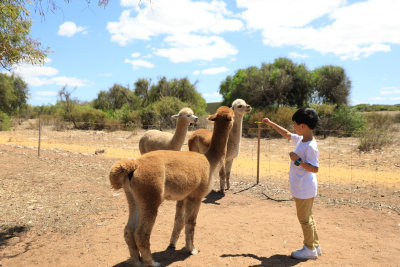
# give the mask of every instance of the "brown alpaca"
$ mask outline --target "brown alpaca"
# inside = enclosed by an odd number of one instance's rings
[[[230,177],[233,161],[238,155],[240,150],[240,145],[242,133],[242,126],[243,116],[251,111],[251,106],[247,104],[244,100],[240,99],[236,99],[232,104],[232,108],[235,114],[235,118],[232,129],[229,136],[227,147],[227,151],[225,161],[225,165],[222,165],[219,173],[220,177],[220,192],[224,194],[225,184],[226,180],[226,188],[229,189],[230,187]],[[188,144],[190,152],[191,151],[202,153],[206,153],[210,147],[211,141],[212,132],[206,129],[199,129],[191,134],[188,139]]]
[[[180,151],[183,144],[188,130],[188,126],[192,123],[194,124],[198,121],[198,117],[194,115],[192,110],[189,108],[182,108],[178,114],[172,116],[172,118],[177,119],[176,129],[174,134],[167,132],[162,132],[158,130],[149,130],[140,138],[139,143],[139,149],[141,154],[157,150],[173,150]]]
[[[114,189],[124,188],[129,206],[129,219],[124,231],[124,236],[130,252],[131,260],[134,264],[141,264],[141,258],[144,266],[159,266],[159,263],[153,261],[150,248],[150,235],[158,212],[158,208],[164,199],[177,201],[174,227],[170,241],[170,247],[174,249],[181,231],[185,225],[186,244],[184,248],[192,254],[198,253],[193,244],[196,221],[200,206],[202,200],[211,189],[214,171],[219,170],[224,161],[229,133],[232,127],[234,114],[231,108],[223,106],[218,109],[216,113],[207,118],[215,122],[210,148],[205,155],[188,151],[176,151],[160,150],[147,153],[135,160],[120,160],[112,166],[109,178]]]

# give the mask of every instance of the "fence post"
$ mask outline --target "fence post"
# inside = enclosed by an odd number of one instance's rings
[[[39,114],[39,120],[38,124],[39,124],[38,126],[39,130],[38,145],[38,157],[40,157],[40,153],[41,139],[41,121],[40,117],[41,117]]]
[[[257,156],[257,184],[259,184],[259,174],[260,156],[260,148],[261,130],[261,123],[256,124],[258,125],[257,133],[258,139]],[[261,122],[262,118],[262,114],[260,111],[258,114],[258,122]]]

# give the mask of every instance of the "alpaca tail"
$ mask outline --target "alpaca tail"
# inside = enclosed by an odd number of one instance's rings
[[[134,160],[122,160],[115,162],[111,168],[109,176],[110,182],[113,188],[117,190],[118,189],[122,188],[124,181],[124,179],[131,179],[133,176],[133,174],[138,167],[136,160],[132,159]]]

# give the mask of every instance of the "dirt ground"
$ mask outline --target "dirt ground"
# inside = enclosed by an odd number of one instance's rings
[[[161,207],[150,239],[154,259],[164,266],[308,266],[314,265],[331,266],[400,266],[400,158],[398,154],[399,139],[391,146],[379,151],[363,154],[356,152],[356,140],[347,138],[330,138],[318,140],[321,156],[321,165],[319,175],[319,193],[315,204],[314,213],[318,226],[323,255],[317,261],[300,261],[290,258],[290,252],[302,246],[302,232],[296,217],[294,203],[289,195],[287,178],[289,143],[281,139],[261,140],[260,183],[256,184],[257,140],[243,138],[240,157],[234,162],[231,190],[224,197],[213,191],[204,200],[199,213],[195,235],[195,246],[201,252],[191,257],[183,251],[184,235],[179,238],[176,251],[166,250],[173,227],[175,202],[165,201]],[[42,132],[40,157],[38,157],[38,130],[20,127],[14,131],[0,132],[0,266],[126,266],[129,253],[123,237],[123,229],[127,220],[127,205],[123,191],[113,191],[109,185],[108,176],[111,165],[120,158],[138,157],[137,142],[143,132],[113,132],[77,131],[71,130],[60,132],[45,128]]]

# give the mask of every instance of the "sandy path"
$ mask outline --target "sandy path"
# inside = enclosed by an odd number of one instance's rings
[[[292,201],[284,202],[276,202],[258,198],[246,193],[235,194],[231,192],[221,199],[211,197],[203,203],[199,215],[195,237],[195,244],[200,251],[199,255],[189,256],[181,250],[184,245],[184,237],[180,238],[177,245],[178,251],[166,251],[173,223],[174,209],[174,202],[163,202],[150,240],[154,258],[165,266],[289,266],[300,265],[309,266],[314,265],[343,266],[347,265],[362,266],[398,266],[400,262],[400,215],[387,211],[380,211],[348,207],[328,207],[322,204],[316,204],[315,211],[323,252],[323,256],[316,261],[300,262],[289,257],[291,251],[301,246],[302,238],[300,227],[296,220],[295,209]],[[39,236],[29,233],[24,242],[19,243],[14,256],[2,260],[3,266],[125,266],[128,253],[122,234],[127,216],[126,204],[123,193],[116,199],[117,209],[101,220],[94,218],[90,224],[77,233],[68,235],[54,234]],[[24,249],[28,250],[21,254]]]

